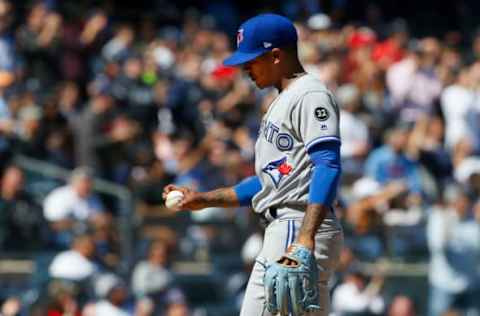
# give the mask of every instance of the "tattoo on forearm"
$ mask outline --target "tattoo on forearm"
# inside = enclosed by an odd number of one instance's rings
[[[315,233],[319,228],[325,217],[329,207],[319,204],[310,204],[308,206],[300,229],[299,236],[310,237],[314,237]]]
[[[204,194],[204,200],[207,205],[212,206],[221,207],[225,207],[238,206],[239,202],[236,195],[234,190],[231,188],[222,188],[215,190],[211,191]]]

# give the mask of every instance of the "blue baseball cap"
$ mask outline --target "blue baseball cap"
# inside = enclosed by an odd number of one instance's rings
[[[244,64],[269,51],[275,48],[285,47],[296,44],[298,39],[296,28],[288,18],[274,14],[261,14],[249,19],[240,26],[237,33],[237,50],[231,56],[224,60],[224,65],[229,66],[234,66]]]

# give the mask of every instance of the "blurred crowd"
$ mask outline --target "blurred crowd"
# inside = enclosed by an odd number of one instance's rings
[[[149,17],[135,22],[115,18],[106,9],[92,8],[72,18],[57,8],[54,1],[33,1],[20,11],[15,1],[0,0],[0,248],[2,253],[50,254],[43,270],[38,270],[35,296],[3,292],[0,315],[236,315],[251,266],[261,246],[261,228],[251,210],[213,208],[193,214],[170,214],[163,206],[161,191],[167,183],[189,186],[201,191],[232,185],[253,174],[254,147],[261,117],[278,92],[269,89],[259,90],[237,69],[223,66],[221,61],[231,52],[234,34],[225,32],[209,14],[187,9],[177,24],[158,23]],[[296,16],[300,57],[307,71],[318,76],[336,94],[341,110],[342,159],[343,173],[337,210],[347,237],[338,273],[332,283],[332,308],[335,315],[378,315],[403,316],[480,315],[480,201],[480,31],[468,33],[448,32],[440,37],[416,36],[404,19],[383,20],[380,11],[373,10],[367,23],[342,21],[321,12],[315,1],[300,1],[311,5],[306,15]],[[135,195],[132,228],[136,237],[129,272],[120,271],[122,236],[118,229],[119,205],[93,190],[93,179],[102,179],[129,188]],[[396,288],[393,295],[385,295],[385,270],[365,271],[361,263],[379,263],[387,260],[404,263],[429,262],[428,290],[415,295]],[[19,155],[38,159],[73,171],[67,183],[51,182],[40,197],[27,172],[14,162]],[[208,282],[195,275],[183,279],[178,270],[197,271],[207,263],[214,267]],[[194,262],[189,269],[174,262]],[[284,12],[295,12],[295,1]],[[204,307],[215,302],[211,310]]]

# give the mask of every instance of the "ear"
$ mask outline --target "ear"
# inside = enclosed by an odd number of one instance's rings
[[[281,59],[282,52],[281,49],[277,48],[273,48],[271,52],[273,60],[273,64],[279,64]]]

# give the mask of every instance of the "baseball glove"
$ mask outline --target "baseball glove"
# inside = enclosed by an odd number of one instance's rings
[[[300,316],[307,312],[321,309],[317,302],[319,302],[318,283],[318,270],[313,253],[307,248],[301,245],[296,244],[292,244],[281,259],[267,267],[264,277],[264,282],[267,310],[274,315],[280,313],[281,316]]]

